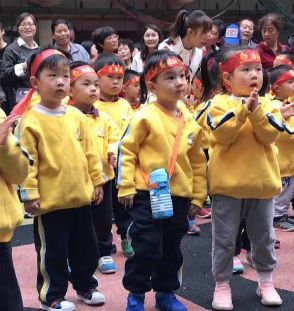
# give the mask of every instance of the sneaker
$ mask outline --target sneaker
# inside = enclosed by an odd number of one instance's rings
[[[173,292],[169,292],[159,293],[157,292],[155,296],[156,303],[155,308],[156,308],[161,311],[187,311],[187,309],[185,305],[178,300]]]
[[[140,295],[136,295],[131,293],[128,296],[127,302],[127,306],[126,311],[144,311],[144,304],[145,296],[144,294]]]
[[[42,309],[40,310],[53,311],[57,310],[60,311],[75,311],[76,309],[75,304],[64,299],[65,298],[60,298],[48,304],[43,302],[42,301],[40,308]]]
[[[247,253],[245,259],[245,263],[253,268],[254,268],[253,263],[252,256],[250,251],[247,251]]]
[[[275,240],[275,243],[274,248],[276,249],[280,249],[281,245],[281,242],[279,240]]]
[[[256,293],[261,299],[261,303],[264,305],[269,306],[278,306],[282,304],[282,300],[280,296],[277,292],[274,286],[273,282],[267,282],[258,286]]]
[[[244,266],[241,262],[238,256],[235,256],[233,259],[233,274],[242,274],[244,271]]]
[[[232,297],[231,293],[231,289],[229,283],[222,283],[218,285],[216,285],[213,297],[212,306],[213,309],[218,310],[233,310]]]
[[[121,242],[121,247],[123,252],[126,257],[131,257],[134,253],[133,249],[129,241],[127,240],[129,239],[123,239]]]
[[[111,274],[116,272],[117,270],[117,269],[112,257],[110,256],[104,256],[100,258],[98,262],[98,268],[101,273],[106,274]]]
[[[208,208],[204,207],[203,207],[199,209],[197,209],[196,213],[196,217],[203,219],[207,219],[211,217],[211,212]]]
[[[30,219],[34,217],[34,215],[30,213],[26,212],[24,212],[24,218],[26,219]]]
[[[195,220],[189,220],[189,228],[187,234],[190,235],[199,235],[201,234],[201,230],[199,226],[197,226]]]
[[[105,296],[96,289],[91,289],[86,292],[77,292],[77,297],[86,304],[89,305],[101,305],[105,303]]]

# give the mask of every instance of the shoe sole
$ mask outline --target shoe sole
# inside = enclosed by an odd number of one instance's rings
[[[201,235],[201,232],[196,233],[198,232],[189,232],[188,230],[187,235],[193,236],[197,236]]]
[[[244,269],[242,270],[233,270],[232,274],[233,273],[235,275],[243,274],[244,273]]]
[[[91,301],[91,300],[86,299],[81,296],[77,295],[77,298],[83,302],[88,305],[96,305],[96,306],[105,304],[105,299],[102,299],[98,301],[92,302]]]
[[[229,307],[222,307],[224,308],[217,307],[212,301],[212,306],[213,310],[233,310],[233,305]]]
[[[64,309],[55,309],[50,307],[43,304],[41,304],[40,308],[42,309],[40,310],[53,311],[57,311],[55,310],[59,311],[57,310],[66,311],[75,311],[76,309],[76,307],[71,307]]]
[[[113,274],[117,272],[117,270],[111,270],[103,271],[99,269],[99,273],[100,272],[103,274]]]
[[[155,310],[164,311],[167,309],[162,309],[157,305],[155,305],[154,308]],[[186,309],[187,311],[189,310],[187,309]]]
[[[211,214],[209,215],[202,216],[200,215],[196,215],[197,218],[204,219],[210,219],[211,218]]]
[[[280,302],[272,303],[268,303],[264,301],[261,293],[259,289],[260,288],[257,288],[256,293],[259,298],[261,298],[261,303],[265,306],[271,306],[276,307],[282,305],[282,299]]]

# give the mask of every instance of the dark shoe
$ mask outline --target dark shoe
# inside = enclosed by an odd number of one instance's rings
[[[159,293],[157,292],[155,296],[156,302],[155,308],[159,309],[161,311],[187,311],[187,309],[185,305],[178,300],[173,292],[169,292]]]
[[[127,305],[126,311],[144,311],[144,304],[145,296],[144,294],[140,295],[138,295],[130,293],[128,296]]]

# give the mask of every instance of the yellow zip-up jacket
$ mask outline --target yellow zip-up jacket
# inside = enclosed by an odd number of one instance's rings
[[[229,97],[226,95],[216,95],[212,102],[212,107],[208,114],[208,120],[211,130],[211,145],[212,149],[208,166],[208,179],[211,194],[220,194],[239,199],[253,198],[258,199],[266,199],[271,198],[281,191],[281,181],[278,160],[277,149],[274,144],[279,134],[284,130],[282,122],[282,117],[279,110],[273,107],[271,101],[263,97],[259,97],[260,105],[251,113],[247,108],[240,98]]]
[[[16,130],[24,147],[28,150],[34,161],[34,164],[20,192],[22,201],[39,199],[40,203],[40,209],[36,214],[38,215],[60,209],[79,207],[89,204],[93,200],[94,190],[93,186],[96,187],[104,184],[106,180],[103,173],[101,160],[97,152],[87,123],[87,119],[79,110],[74,107],[68,106],[62,106],[64,113],[53,113],[41,105],[37,105],[31,110],[27,112]]]
[[[122,136],[126,129],[130,121],[134,114],[133,110],[131,106],[128,102],[128,101],[122,98],[118,98],[118,100],[113,102],[106,102],[101,100],[97,100],[94,104],[94,105],[99,111],[104,112],[111,116],[114,121],[118,127],[120,131],[120,135]]]
[[[119,145],[118,170],[117,182],[119,190],[118,195],[120,197],[135,194],[137,190],[147,190],[148,188],[142,176],[141,167],[148,174],[157,169],[162,168],[168,170],[177,131],[177,119],[165,111],[156,102],[150,104],[140,111],[136,113],[130,124]],[[201,147],[201,139],[202,131],[188,111],[179,105],[178,107],[183,114],[185,122],[174,173],[171,179],[170,188],[172,196],[189,197],[194,205],[201,206],[207,195],[206,168],[206,163],[205,156]]]
[[[108,157],[109,153],[113,153],[117,158],[118,143],[120,139],[120,132],[117,126],[111,117],[107,114],[97,110],[96,109],[97,113],[86,114],[88,122],[95,144],[97,152],[100,156],[102,161],[103,166],[103,170],[106,176],[107,180],[111,180],[114,179],[114,170],[110,166],[108,161]]]
[[[294,176],[294,115],[287,120],[283,120],[285,131],[281,133],[276,141],[276,145],[279,151],[279,162],[281,177]],[[282,102],[278,100],[274,100],[273,103],[274,107],[280,109]]]
[[[29,170],[29,156],[20,146],[16,138],[11,134],[9,136],[6,144],[0,147],[0,242],[9,242],[11,239],[15,228],[23,222],[23,210],[17,195],[12,184],[17,184],[22,183],[28,174]],[[5,116],[4,112],[0,108],[0,123],[2,123]]]

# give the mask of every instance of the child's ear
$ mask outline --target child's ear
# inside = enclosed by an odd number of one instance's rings
[[[280,89],[280,87],[278,86],[274,86],[273,85],[272,90],[274,93],[275,94],[279,93]]]
[[[38,89],[38,81],[36,77],[35,76],[31,76],[30,79],[30,81],[32,88]]]
[[[224,72],[222,77],[223,79],[224,85],[228,85],[231,86],[232,84],[232,75],[230,73],[226,72]]]
[[[156,88],[153,82],[149,81],[148,83],[147,81],[147,88],[150,92],[155,93],[153,92],[157,89]]]

